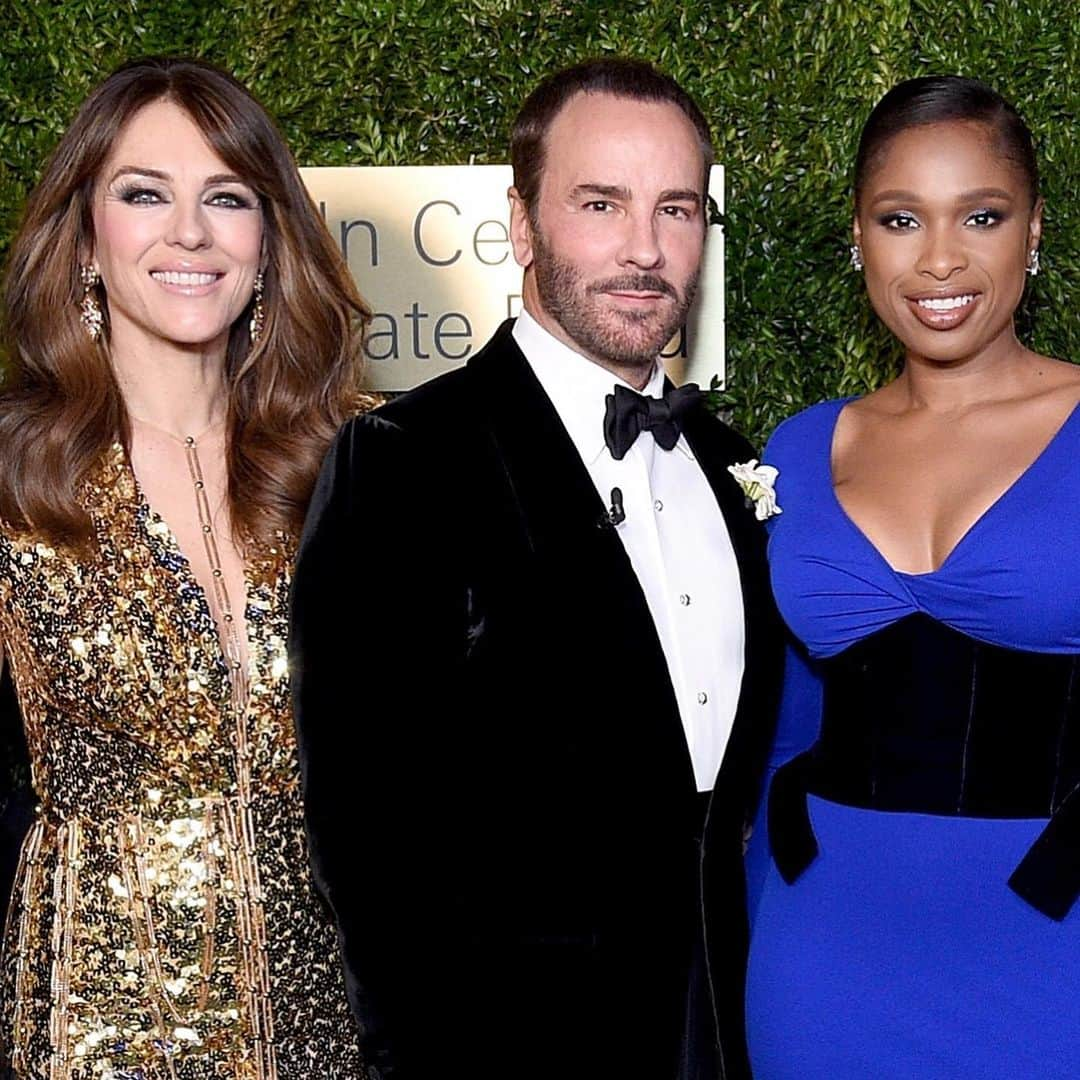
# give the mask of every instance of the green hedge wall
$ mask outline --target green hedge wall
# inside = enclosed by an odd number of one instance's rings
[[[6,0],[0,40],[0,256],[7,250],[23,198],[46,155],[90,87],[123,59],[156,51],[204,56],[233,70],[277,116],[302,165],[498,162],[505,160],[509,124],[520,101],[544,73],[585,56],[620,52],[651,59],[677,78],[701,103],[714,128],[719,158],[727,167],[728,404],[738,425],[760,440],[785,416],[821,398],[871,389],[895,371],[896,352],[870,312],[859,279],[847,269],[851,164],[859,126],[876,99],[897,80],[918,74],[956,72],[984,78],[1017,104],[1038,138],[1047,198],[1044,267],[1023,308],[1022,331],[1038,350],[1080,361],[1080,322],[1069,301],[1080,270],[1080,205],[1074,196],[1080,152],[1076,129],[1080,80],[1080,4],[1075,0],[823,0],[808,4],[784,0],[621,0],[620,4],[567,0],[440,2],[430,0]]]

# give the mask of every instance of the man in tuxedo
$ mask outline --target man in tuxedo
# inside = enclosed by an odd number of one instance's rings
[[[524,273],[523,311],[465,365],[346,425],[325,462],[304,536],[295,578],[292,669],[310,841],[316,877],[338,920],[350,995],[372,1064],[392,1078],[727,1080],[749,1076],[741,1021],[746,928],[741,857],[743,827],[755,800],[779,684],[779,633],[767,583],[763,529],[727,467],[752,457],[751,447],[705,409],[698,393],[666,384],[657,354],[682,323],[693,296],[706,232],[706,185],[712,152],[705,118],[677,84],[644,63],[612,59],[578,65],[547,78],[523,105],[512,137],[511,244]]]

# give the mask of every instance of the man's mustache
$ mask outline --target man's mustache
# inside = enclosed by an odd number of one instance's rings
[[[659,293],[677,300],[679,299],[677,291],[671,283],[661,277],[651,274],[641,274],[639,275],[626,275],[592,283],[587,288],[587,293],[596,293],[624,291],[649,292]]]

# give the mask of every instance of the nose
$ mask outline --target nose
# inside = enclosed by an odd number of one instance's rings
[[[620,264],[645,269],[656,269],[664,264],[664,256],[659,241],[656,217],[651,213],[639,213],[631,212],[627,217],[623,242],[619,257]]]
[[[916,268],[921,273],[942,281],[946,280],[954,273],[965,268],[967,264],[966,251],[961,240],[952,228],[931,226],[926,229]]]
[[[211,242],[209,225],[206,219],[205,212],[200,200],[177,198],[174,203],[166,238],[169,243],[188,250],[196,250],[207,247]]]

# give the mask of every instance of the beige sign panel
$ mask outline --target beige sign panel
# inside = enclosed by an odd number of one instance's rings
[[[302,174],[363,295],[375,312],[366,343],[368,386],[374,390],[402,391],[462,364],[485,343],[502,321],[517,314],[520,304],[522,270],[514,261],[508,236],[509,214],[506,192],[513,181],[510,166],[405,166],[381,167],[305,168]],[[665,350],[665,364],[675,382],[696,381],[706,386],[713,374],[724,374],[723,234],[720,225],[710,226],[698,298],[685,329]],[[723,209],[723,170],[713,167],[710,192]]]

